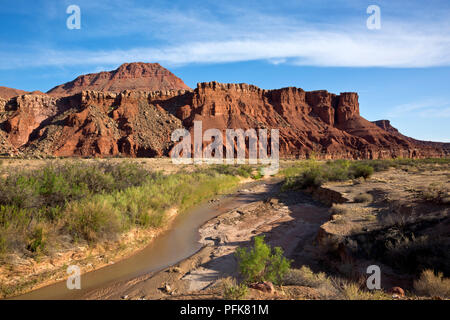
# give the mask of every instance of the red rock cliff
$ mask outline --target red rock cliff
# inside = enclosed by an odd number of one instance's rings
[[[124,90],[142,90],[146,91],[167,90],[189,90],[189,88],[182,80],[166,69],[157,63],[124,63],[117,69],[113,71],[96,73],[83,75],[70,82],[58,86],[48,91],[48,94],[54,96],[63,96],[72,95],[79,92],[88,90],[101,91],[120,92]]]
[[[309,92],[293,87],[271,90],[264,90],[249,84],[224,84],[216,82],[198,83],[196,90],[172,89],[155,90],[123,90],[116,92],[86,90],[62,97],[57,95],[80,90],[85,87],[118,88],[128,85],[140,88],[140,84],[158,83],[165,89],[165,76],[157,77],[156,82],[147,79],[147,71],[151,74],[150,78],[167,73],[156,66],[145,64],[122,65],[114,72],[80,77],[72,83],[56,87],[50,95],[41,94],[23,95],[9,99],[0,99],[0,152],[15,154],[71,156],[109,156],[122,155],[134,157],[167,156],[174,144],[170,139],[173,130],[184,127],[192,131],[194,121],[202,120],[204,130],[211,128],[224,129],[280,129],[280,153],[281,157],[304,158],[314,156],[322,158],[341,158],[364,159],[398,157],[431,157],[449,155],[449,144],[424,142],[403,136],[386,122],[371,123],[360,116],[358,97],[356,93],[333,94],[323,90]],[[185,88],[185,85],[175,81],[176,86]]]

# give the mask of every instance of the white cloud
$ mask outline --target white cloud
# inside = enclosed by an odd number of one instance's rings
[[[392,111],[387,114],[387,117],[392,118],[403,118],[407,117],[426,118],[437,118],[435,119],[450,118],[450,102],[443,99],[428,99],[428,100],[412,102],[410,103],[399,105],[393,108]]]
[[[125,50],[100,50],[96,49],[70,50],[25,46],[18,52],[7,50],[0,50],[0,69],[7,69],[25,67],[91,65],[117,65],[124,62],[143,61],[159,62],[167,66],[196,63],[220,63],[259,60],[266,60],[272,64],[289,63],[306,66],[355,67],[429,67],[450,65],[450,29],[448,21],[437,21],[409,22],[389,20],[383,22],[381,30],[373,31],[365,29],[365,21],[353,21],[346,24],[310,24],[287,17],[265,14],[255,11],[240,11],[223,21],[206,10],[182,12],[168,10],[164,11],[130,8],[112,15],[115,23],[101,26],[89,33],[92,37],[98,36],[101,40],[108,32],[113,35],[117,31],[132,33],[139,29],[144,29],[143,34],[148,35],[149,30],[158,38],[157,45],[130,48]]]
[[[399,35],[390,37],[386,35],[378,36],[372,36],[365,34],[351,34],[332,32],[310,31],[280,35],[276,38],[260,36],[256,39],[249,39],[218,41],[194,42],[156,48],[134,48],[127,50],[101,50],[97,51],[87,50],[74,51],[39,49],[29,54],[8,55],[4,53],[0,54],[1,59],[0,68],[4,69],[21,67],[114,64],[136,61],[157,61],[169,66],[174,65],[194,63],[218,63],[257,60],[268,60],[274,63],[281,63],[289,59],[295,64],[309,66],[370,67],[421,67],[444,66],[450,65],[450,38],[442,36],[424,35],[406,36]]]

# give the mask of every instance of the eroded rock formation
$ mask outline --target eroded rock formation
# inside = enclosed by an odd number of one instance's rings
[[[117,69],[113,71],[96,73],[83,75],[70,82],[58,86],[47,92],[51,96],[66,96],[88,90],[116,92],[120,92],[124,90],[144,90],[148,91],[165,90],[189,90],[190,88],[179,78],[174,75],[174,74],[157,63],[124,63]]]
[[[424,142],[403,136],[384,121],[372,123],[360,116],[357,93],[342,93],[338,95],[322,91],[305,92],[301,89],[292,87],[273,90],[264,90],[249,84],[222,84],[217,82],[199,83],[195,90],[191,90],[179,79],[157,64],[125,64],[113,72],[82,76],[71,82],[53,89],[47,94],[26,94],[8,99],[0,99],[0,152],[14,154],[69,156],[114,156],[121,155],[135,157],[167,156],[174,144],[171,140],[171,133],[178,128],[192,130],[194,121],[202,121],[204,131],[211,128],[224,129],[280,129],[280,153],[281,157],[300,158],[316,157],[327,159],[335,158],[372,159],[396,157],[436,157],[449,155],[449,144]],[[152,90],[156,85],[160,90]]]

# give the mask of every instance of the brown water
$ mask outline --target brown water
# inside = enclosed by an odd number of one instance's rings
[[[126,259],[100,269],[81,275],[81,290],[71,290],[67,289],[65,280],[33,291],[17,297],[13,299],[43,299],[47,300],[58,299],[82,299],[88,292],[101,289],[115,282],[128,280],[145,274],[161,270],[190,256],[200,249],[198,229],[207,221],[219,215],[248,203],[262,199],[266,193],[238,193],[231,196],[222,197],[218,203],[200,205],[192,210],[178,216],[175,220],[171,229],[154,240],[148,247]],[[248,188],[263,182],[253,182],[241,188]],[[269,185],[273,185],[278,181],[273,180],[264,182]]]

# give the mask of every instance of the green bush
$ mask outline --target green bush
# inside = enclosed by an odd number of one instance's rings
[[[362,177],[365,179],[369,178],[373,173],[374,172],[374,168],[373,167],[368,165],[362,164],[357,163],[350,168],[351,173],[355,179],[356,178]]]
[[[243,248],[238,248],[236,251],[236,256],[238,260],[240,273],[243,277],[245,282],[255,282],[270,281],[276,284],[281,282],[284,276],[289,270],[291,262],[283,256],[283,251],[279,246],[273,249],[264,242],[264,236],[258,236],[254,238],[254,247],[249,249]]]
[[[7,250],[7,244],[6,239],[4,235],[0,233],[0,258]]]
[[[302,172],[299,176],[295,176],[287,178],[285,183],[283,186],[283,190],[291,189],[295,190],[300,189],[305,189],[311,187],[318,188],[326,181],[320,168],[310,168]]]
[[[37,226],[31,235],[27,249],[32,252],[35,253],[40,253],[44,251],[46,243],[45,240],[44,235],[44,231],[42,227],[38,227]]]
[[[237,174],[245,178],[249,178],[251,176],[253,169],[251,166],[247,165],[241,165],[238,169]]]
[[[285,182],[283,186],[283,190],[296,189],[305,189],[309,187],[318,187],[328,181],[344,181],[362,177],[365,179],[369,178],[375,171],[379,171],[386,170],[390,167],[397,165],[397,163],[392,160],[369,160],[359,161],[339,160],[323,162],[312,160],[308,160],[304,161],[298,162],[291,166],[280,171],[280,174],[285,177]]]
[[[134,227],[145,228],[156,228],[164,225],[168,209],[177,208],[180,213],[220,193],[231,191],[239,182],[236,172],[246,175],[252,167],[246,166],[219,166],[218,170],[209,168],[190,173],[181,173],[166,175],[147,171],[139,165],[127,162],[117,163],[106,161],[97,161],[90,163],[79,161],[61,163],[51,163],[40,169],[11,172],[6,176],[0,177],[0,232],[3,250],[39,253],[45,249],[45,235],[50,234],[56,235],[55,239],[62,239],[58,235],[70,234],[75,241],[85,240],[91,243],[117,237],[120,233]],[[43,229],[34,229],[40,225]]]
[[[119,215],[111,202],[105,199],[86,199],[88,200],[69,204],[66,210],[66,218],[65,229],[76,239],[84,239],[91,242],[98,240],[102,238],[107,238],[115,235],[121,229]]]
[[[258,180],[264,177],[263,173],[262,172],[262,168],[258,168],[257,172],[252,174],[251,177],[252,179],[257,180]]]

